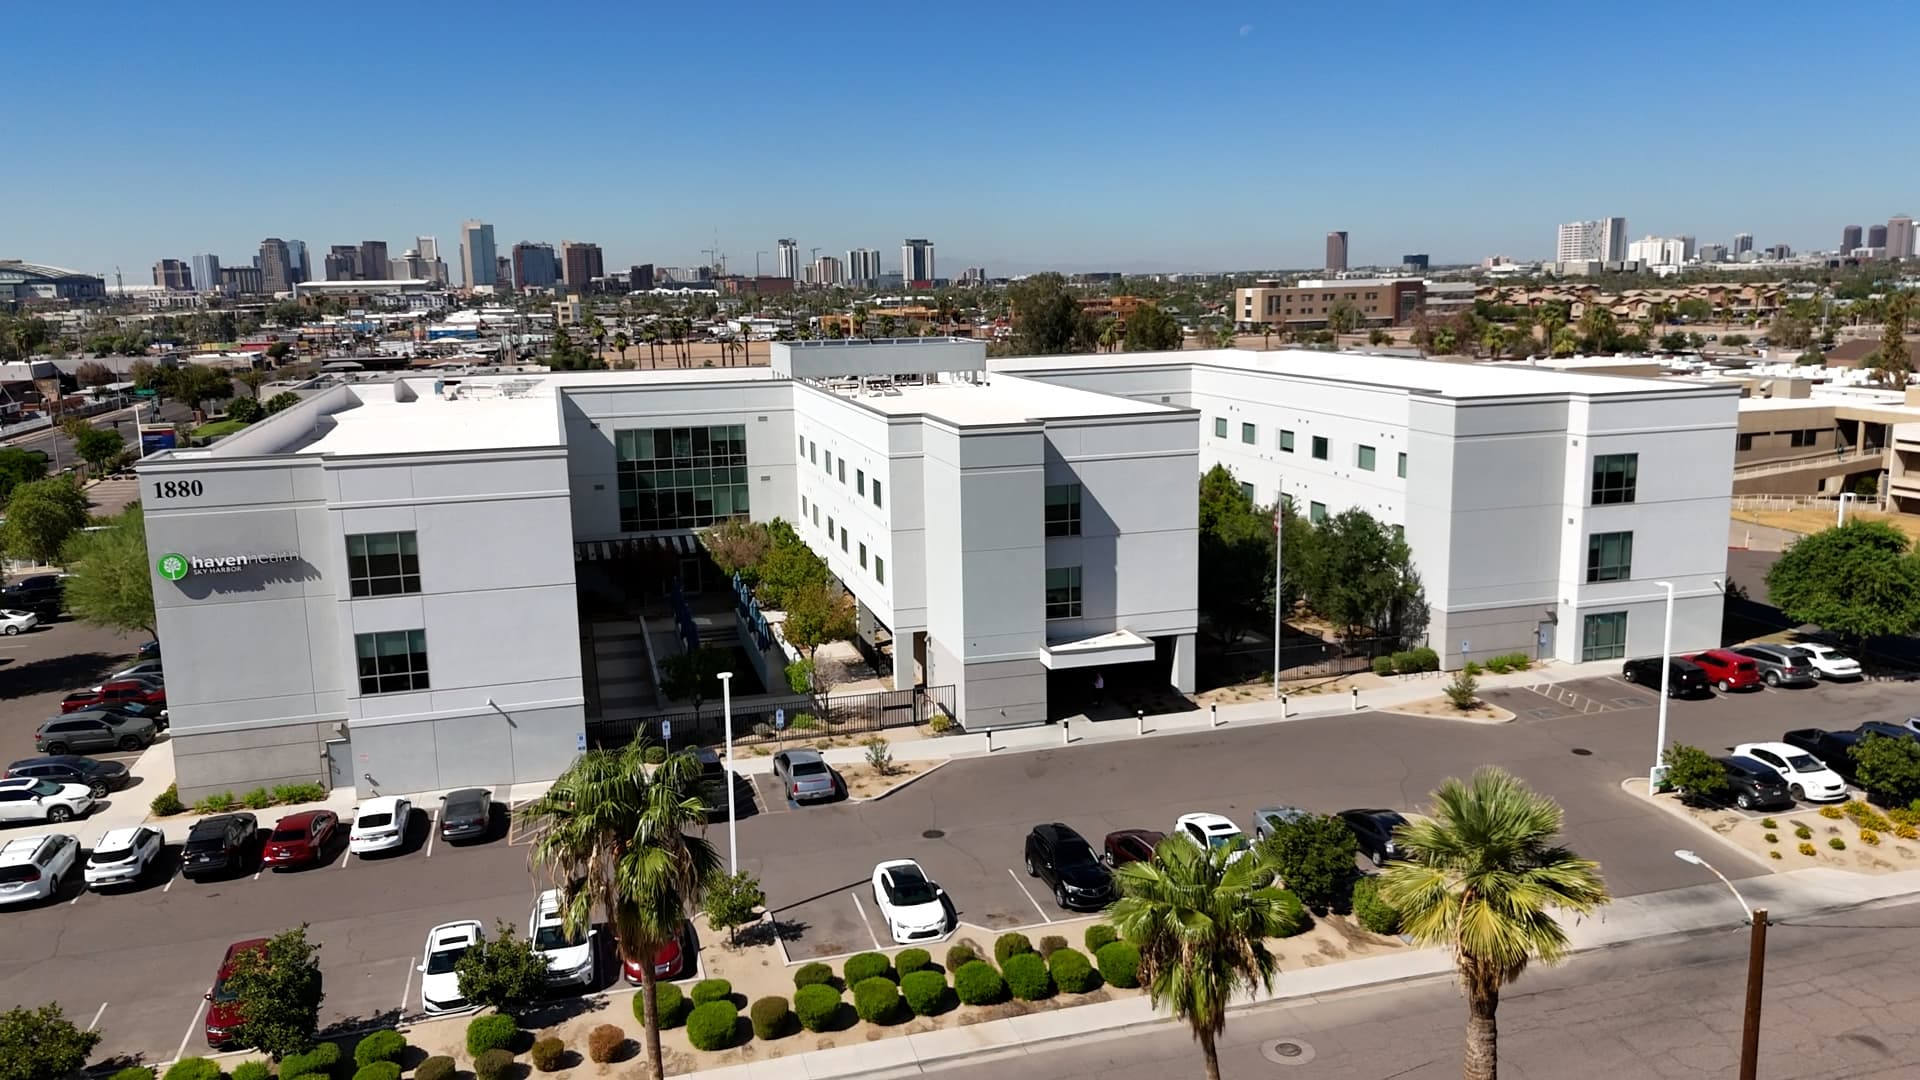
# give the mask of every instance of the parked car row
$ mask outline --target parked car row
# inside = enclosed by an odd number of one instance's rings
[[[1714,759],[1723,767],[1728,784],[1725,799],[1744,810],[1762,810],[1789,807],[1796,802],[1827,803],[1844,801],[1849,795],[1848,783],[1855,780],[1852,748],[1869,735],[1920,740],[1920,718],[1910,718],[1904,725],[1869,720],[1846,732],[1806,727],[1785,732],[1780,741],[1743,743],[1732,747],[1729,755]]]
[[[1714,649],[1667,658],[1667,696],[1684,697],[1758,689],[1763,686],[1811,686],[1823,680],[1859,679],[1863,673],[1858,662],[1827,646],[1815,644],[1753,644],[1724,649]],[[1621,673],[1625,681],[1657,690],[1662,686],[1662,657],[1644,657],[1625,661]]]

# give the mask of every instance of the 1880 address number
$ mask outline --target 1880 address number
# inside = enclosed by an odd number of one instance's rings
[[[177,499],[203,496],[204,491],[202,482],[197,480],[178,481],[167,480],[156,482],[156,497],[162,499]]]

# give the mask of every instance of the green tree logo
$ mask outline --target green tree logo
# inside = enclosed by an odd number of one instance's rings
[[[160,576],[169,581],[178,581],[186,577],[190,572],[190,563],[184,556],[174,553],[169,553],[162,556],[157,562],[156,567]]]

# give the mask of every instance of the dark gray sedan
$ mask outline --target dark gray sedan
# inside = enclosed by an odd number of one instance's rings
[[[773,772],[776,783],[780,784],[786,797],[796,802],[832,799],[838,792],[838,783],[833,772],[818,752],[805,749],[778,752],[773,758]]]
[[[441,797],[439,828],[441,838],[448,841],[473,840],[484,838],[490,830],[492,819],[492,792],[488,789],[470,788],[452,791]]]
[[[1818,673],[1804,653],[1792,647],[1757,644],[1734,647],[1730,651],[1755,661],[1765,683],[1769,686],[1796,685],[1809,686],[1818,683]]]

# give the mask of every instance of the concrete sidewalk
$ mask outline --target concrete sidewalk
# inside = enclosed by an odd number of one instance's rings
[[[1065,1041],[1107,1037],[1177,1021],[1142,996],[1040,1012],[999,1020],[686,1074],[719,1080],[770,1080],[916,1076],[963,1057],[1033,1053]],[[1640,941],[1733,928],[1745,924],[1745,914],[1722,884],[1714,883],[1622,899],[1567,927],[1574,954]],[[1747,903],[1768,909],[1772,924],[1853,907],[1920,897],[1920,870],[1870,876],[1817,867],[1742,882]],[[1279,973],[1271,992],[1239,996],[1231,1007],[1233,1011],[1410,981],[1453,977],[1452,959],[1441,949],[1420,949]]]

